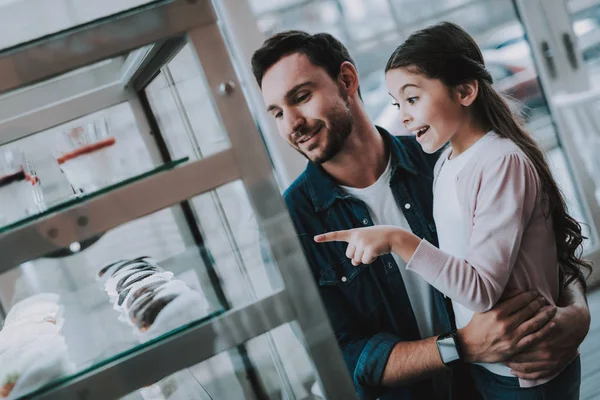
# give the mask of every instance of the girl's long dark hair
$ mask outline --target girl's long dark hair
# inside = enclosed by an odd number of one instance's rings
[[[513,114],[508,103],[492,86],[493,81],[485,66],[482,54],[474,39],[464,30],[456,24],[444,22],[414,33],[394,51],[387,63],[385,71],[398,68],[412,69],[431,79],[438,79],[450,88],[469,82],[478,81],[479,91],[476,99],[472,105],[473,115],[484,129],[494,130],[499,136],[512,140],[526,155],[533,164],[541,182],[541,186],[553,223],[561,281],[565,287],[578,278],[585,287],[585,279],[582,271],[591,272],[591,264],[581,258],[583,237],[581,225],[568,214],[567,207],[563,196],[551,173],[542,151],[530,135],[522,128],[519,118]]]

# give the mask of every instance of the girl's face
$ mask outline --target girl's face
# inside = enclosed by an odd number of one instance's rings
[[[427,153],[434,153],[447,143],[469,121],[468,109],[462,103],[460,94],[456,94],[438,79],[431,79],[405,68],[390,69],[386,74],[386,85],[389,93],[394,99],[400,114],[401,121],[410,132],[415,135],[423,150]]]

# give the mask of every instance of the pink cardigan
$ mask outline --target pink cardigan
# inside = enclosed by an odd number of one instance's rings
[[[444,294],[475,312],[483,312],[491,309],[500,300],[527,289],[535,289],[552,304],[556,304],[559,291],[559,279],[555,241],[551,217],[547,216],[547,208],[542,199],[539,179],[531,162],[513,142],[494,135],[464,167],[457,178],[458,197],[467,223],[468,254],[465,259],[458,258],[444,252],[423,239],[408,264],[407,269],[417,273]],[[450,148],[440,158],[433,173],[436,178],[449,153]],[[520,387],[533,387],[551,379],[536,381],[520,380]]]
[[[483,312],[491,309],[499,300],[525,290],[535,289],[553,305],[557,301],[559,290],[559,280],[556,247],[551,217],[545,212],[547,208],[543,206],[539,179],[533,166],[525,154],[511,141],[494,135],[478,153],[474,155],[460,172],[457,181],[458,197],[467,223],[468,254],[466,259],[457,258],[440,250],[423,239],[408,264],[407,269],[417,273],[441,292],[475,312]],[[434,175],[436,179],[450,149],[441,156],[436,165]]]

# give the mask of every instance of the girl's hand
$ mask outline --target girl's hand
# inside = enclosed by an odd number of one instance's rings
[[[314,237],[315,242],[320,243],[335,241],[344,241],[348,243],[346,255],[351,260],[353,265],[357,266],[361,264],[371,264],[377,257],[394,251],[394,248],[403,242],[403,238],[413,234],[400,228],[392,226],[379,225],[377,226],[330,232],[318,235]]]

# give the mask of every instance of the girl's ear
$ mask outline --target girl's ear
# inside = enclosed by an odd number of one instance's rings
[[[478,93],[479,85],[477,80],[473,80],[456,86],[456,95],[457,93],[459,103],[464,106],[471,106],[477,97]]]

